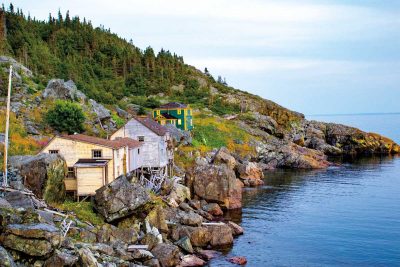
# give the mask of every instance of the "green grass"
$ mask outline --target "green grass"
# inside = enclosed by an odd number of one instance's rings
[[[100,215],[96,214],[93,209],[92,203],[90,202],[77,202],[67,201],[63,203],[56,205],[56,207],[62,210],[72,212],[76,215],[78,219],[84,222],[89,222],[94,225],[99,225],[104,224],[104,222]]]

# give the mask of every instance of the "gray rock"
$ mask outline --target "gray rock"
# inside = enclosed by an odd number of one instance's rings
[[[32,122],[28,120],[25,120],[25,128],[27,133],[33,135],[40,135],[40,133],[37,129],[37,126]]]
[[[171,124],[166,124],[165,126],[168,130],[169,131],[171,136],[178,144],[187,145],[192,143],[192,139],[191,135],[189,131],[184,131],[180,129],[178,129],[175,125]]]
[[[0,63],[5,63],[12,64],[14,70],[18,71],[24,75],[30,77],[33,75],[31,70],[30,70],[20,63],[19,63],[14,59],[10,57],[6,56],[0,56]]]
[[[19,102],[11,102],[10,104],[10,108],[12,112],[14,112],[18,117],[21,108],[24,106],[23,103]]]
[[[0,208],[12,208],[11,204],[5,199],[4,198],[0,198]]]
[[[13,259],[9,253],[8,253],[6,249],[1,246],[0,247],[0,266],[5,267],[16,267],[16,264],[15,264]]]
[[[196,226],[201,226],[201,225],[203,221],[203,217],[199,215],[193,211],[185,211],[178,209],[169,207],[164,209],[165,210],[165,214],[166,220],[171,222],[178,223],[183,225]]]
[[[99,267],[100,265],[97,260],[94,256],[91,250],[87,248],[82,248],[78,251],[80,258],[80,262],[81,262],[83,266],[90,267]]]
[[[124,119],[128,119],[132,116],[129,113],[122,109],[118,107],[116,107],[116,111],[119,117],[126,118]]]
[[[193,248],[191,244],[190,239],[190,238],[186,236],[182,238],[175,242],[175,246],[176,245],[180,247],[185,251],[188,253],[193,254],[194,252]]]
[[[4,145],[5,139],[5,135],[1,133],[0,134],[0,143],[3,143]]]
[[[96,115],[97,113],[97,117],[101,120],[103,120],[111,118],[111,114],[109,110],[107,109],[102,105],[96,102],[95,100],[91,99],[90,98],[89,103],[92,108],[92,110]]]
[[[70,100],[82,102],[83,104],[86,99],[86,95],[82,93],[82,92],[78,90],[74,82],[70,80],[66,82],[63,81],[65,80],[59,79],[53,79],[49,81],[47,86],[43,92],[42,95],[43,98]]]
[[[125,176],[120,176],[109,184],[102,187],[97,190],[95,195],[94,200],[95,207],[100,214],[109,222],[126,217],[132,214],[139,208],[145,204],[150,201],[150,196],[146,189],[138,183],[132,184],[129,182]]]
[[[78,261],[79,258],[76,256],[63,252],[56,250],[54,254],[48,259],[45,262],[43,266],[45,267],[64,266],[75,266],[75,265]]]
[[[4,199],[14,208],[34,209],[34,204],[31,198],[27,195],[26,195],[19,191],[16,191],[12,192],[6,192]]]

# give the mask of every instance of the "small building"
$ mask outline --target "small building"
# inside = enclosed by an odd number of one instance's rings
[[[173,154],[173,147],[170,135],[166,128],[155,121],[150,117],[135,117],[130,120],[121,128],[111,135],[110,140],[118,140],[121,138],[130,138],[136,140],[142,144],[141,153],[142,167],[152,170],[159,170],[165,173],[169,170],[168,166],[172,166],[174,157]]]
[[[59,154],[63,156],[66,162],[68,169],[68,175],[65,181],[67,192],[71,192],[78,197],[83,196],[93,195],[97,189],[109,183],[119,176],[135,170],[141,167],[141,143],[129,138],[123,138],[116,140],[110,140],[79,134],[74,135],[56,136],[41,150],[41,153]]]
[[[174,124],[178,128],[182,130],[189,131],[193,129],[193,124],[192,109],[187,105],[180,103],[175,102],[171,102],[160,106],[159,108],[153,110],[152,115],[155,120],[162,125],[169,124]]]

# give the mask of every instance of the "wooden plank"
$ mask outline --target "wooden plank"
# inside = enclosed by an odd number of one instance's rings
[[[215,226],[226,225],[224,223],[220,222],[210,222],[208,223],[202,223],[203,226]]]
[[[148,245],[128,245],[128,252],[130,252],[134,250],[139,249],[148,250]]]

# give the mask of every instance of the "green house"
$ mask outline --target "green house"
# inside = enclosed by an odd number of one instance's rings
[[[189,106],[181,103],[173,102],[162,105],[158,108],[153,110],[153,118],[162,125],[171,124],[175,125],[178,128],[182,130],[189,131],[193,129],[192,110]]]

